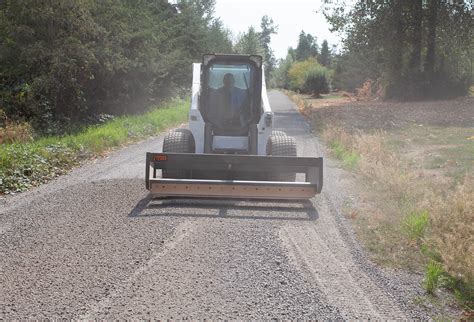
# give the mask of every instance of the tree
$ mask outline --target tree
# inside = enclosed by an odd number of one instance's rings
[[[321,52],[319,56],[318,55],[318,60],[321,65],[326,66],[326,67],[330,65],[331,61],[331,55],[328,44],[327,40],[324,40],[321,46]]]
[[[365,80],[361,76],[380,81],[385,87],[385,96],[390,98],[409,99],[436,98],[464,95],[472,81],[472,49],[474,40],[472,6],[464,1],[431,0],[427,1],[417,0],[410,1],[402,0],[384,0],[367,1],[357,0],[348,12],[345,0],[334,2],[326,2],[324,10],[326,18],[332,25],[332,30],[344,33],[342,56],[338,60],[335,77],[342,84],[353,84],[356,79],[360,87]]]
[[[94,115],[102,113],[117,114],[142,112],[150,103],[176,95],[191,82],[190,64],[207,52],[230,51],[232,44],[230,34],[223,26],[221,22],[213,17],[214,0],[181,0],[174,4],[164,0],[51,0],[47,1],[5,0],[0,5],[0,104],[9,118],[29,120],[41,132],[63,132],[72,128],[71,124],[94,119]]]
[[[428,24],[427,49],[426,53],[425,64],[425,70],[428,74],[432,75],[434,71],[435,56],[436,36],[436,29],[438,14],[439,0],[429,0]]]
[[[230,31],[224,28],[222,21],[218,19],[216,19],[211,22],[209,30],[207,34],[207,48],[215,53],[228,53],[232,52],[232,46],[231,35]]]
[[[285,59],[280,59],[278,63],[278,67],[273,71],[272,78],[276,87],[288,89],[290,88],[289,80],[288,76],[288,72],[295,60],[294,57],[293,49],[291,47],[288,49],[288,53]]]
[[[240,35],[235,45],[235,52],[240,54],[259,55],[264,56],[265,51],[263,46],[260,40],[260,35],[252,25],[248,30],[248,31]]]
[[[278,27],[274,25],[273,21],[268,15],[262,16],[260,28],[261,26],[260,39],[264,52],[265,72],[266,80],[270,80],[270,76],[275,67],[275,63],[276,63],[273,51],[270,46],[271,38],[272,35],[277,33]]]
[[[318,46],[316,40],[317,39],[310,34],[306,34],[302,30],[299,36],[298,44],[295,52],[296,58],[296,60],[301,61],[308,59],[310,57],[316,57],[318,53]]]
[[[415,0],[411,2],[413,7],[412,32],[412,43],[411,41],[412,52],[410,60],[410,69],[416,74],[421,71],[421,61],[422,39],[422,32],[423,10],[423,0]]]

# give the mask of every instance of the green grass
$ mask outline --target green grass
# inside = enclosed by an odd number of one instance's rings
[[[344,146],[344,145],[337,141],[334,141],[330,143],[330,147],[332,152],[336,158],[342,161],[344,165],[348,168],[353,169],[357,166],[360,159],[360,156],[356,153],[352,151],[347,150]]]
[[[162,107],[157,107],[142,115],[120,117],[101,125],[89,127],[74,135],[44,137],[28,143],[4,144],[0,145],[0,193],[12,193],[24,191],[31,187],[45,182],[67,171],[74,166],[78,164],[81,159],[95,157],[113,148],[154,135],[169,127],[177,124],[186,120],[189,105],[188,101],[181,100],[171,102]]]
[[[420,212],[416,211],[412,211],[403,219],[402,224],[403,230],[406,234],[411,240],[419,240],[423,237],[427,227],[429,223],[429,216],[428,211],[422,211]]]
[[[441,264],[435,261],[430,261],[426,267],[424,284],[425,288],[429,294],[433,294],[434,293],[436,289],[440,287],[443,280],[443,278],[444,272]]]

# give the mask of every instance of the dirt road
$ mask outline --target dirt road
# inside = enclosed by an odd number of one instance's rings
[[[32,191],[4,199],[0,207],[0,318],[147,318],[151,317],[172,318],[407,318],[427,317],[411,303],[422,291],[404,274],[382,270],[368,261],[341,212],[341,208],[350,196],[341,193],[341,186],[348,178],[326,160],[324,193],[307,203],[267,202],[212,200],[150,200],[144,188],[143,176],[145,151],[160,151],[162,138],[158,137],[123,149],[102,160],[82,166],[57,180]],[[322,155],[319,143],[311,133],[309,125],[296,111],[289,99],[281,93],[272,91],[269,100],[277,113],[276,126],[297,138],[299,155],[312,156]]]

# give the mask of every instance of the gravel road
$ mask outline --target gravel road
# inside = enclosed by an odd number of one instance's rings
[[[147,197],[143,179],[145,151],[161,151],[162,136],[127,147],[106,158],[89,163],[50,183],[28,192],[0,200],[0,319],[45,318],[311,318],[327,319],[368,318],[398,319],[427,318],[424,312],[414,306],[413,300],[423,292],[410,277],[402,273],[383,270],[370,262],[356,240],[349,223],[340,212],[350,195],[342,193],[341,182],[348,179],[326,158],[324,192],[309,202],[201,200],[152,200]],[[276,127],[296,137],[300,156],[320,156],[324,153],[306,121],[297,113],[293,104],[283,93],[272,91],[269,98],[277,116]]]

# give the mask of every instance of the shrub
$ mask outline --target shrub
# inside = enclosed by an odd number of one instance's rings
[[[291,90],[298,91],[302,92],[304,90],[304,86],[306,78],[306,74],[309,69],[317,63],[314,58],[310,58],[304,61],[295,62],[288,71],[289,86]]]
[[[290,89],[296,91],[313,94],[317,96],[322,93],[327,93],[329,90],[329,74],[327,69],[319,64],[314,58],[309,58],[307,60],[293,63],[292,67],[288,70],[288,76]]]
[[[318,97],[322,94],[330,93],[329,92],[328,73],[326,68],[315,64],[312,68],[307,71],[304,86],[304,91],[312,94],[317,97]]]

